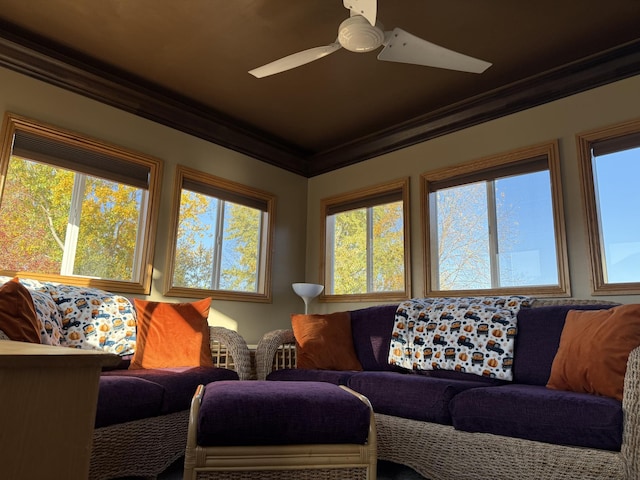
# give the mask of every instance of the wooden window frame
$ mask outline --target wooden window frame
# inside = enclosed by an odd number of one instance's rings
[[[553,141],[482,158],[451,167],[446,167],[421,174],[421,208],[423,251],[423,267],[426,296],[448,296],[452,297],[509,294],[550,297],[567,297],[571,296],[568,263],[566,233],[562,192],[558,141]],[[432,184],[451,185],[458,179],[490,178],[494,172],[517,172],[527,165],[535,164],[541,158],[546,158],[550,175],[553,219],[554,225],[558,285],[546,286],[503,287],[499,288],[462,290],[438,290],[433,287],[432,271],[430,267],[432,262],[431,239],[431,217],[429,195],[434,189]]]
[[[175,177],[169,237],[172,244],[168,247],[164,295],[171,297],[201,298],[208,295],[217,300],[244,301],[248,302],[271,303],[272,299],[272,285],[271,287],[273,238],[275,227],[275,212],[276,198],[273,194],[219,177],[182,165],[177,165]],[[259,292],[245,292],[194,288],[177,286],[173,286],[181,196],[182,190],[185,184],[193,186],[200,185],[206,194],[211,195],[217,192],[226,200],[251,205],[261,205],[268,218],[263,226],[267,230],[262,236],[260,250]],[[244,201],[238,202],[239,198]]]
[[[16,134],[36,140],[40,139],[46,144],[77,152],[85,152],[94,159],[82,168],[73,170],[83,173],[99,173],[97,167],[108,158],[120,166],[130,168],[130,172],[124,172],[123,178],[130,176],[133,185],[138,185],[142,182],[143,172],[147,172],[146,188],[148,192],[146,215],[143,222],[144,234],[136,248],[142,249],[139,255],[140,265],[133,270],[138,272],[138,278],[131,281],[93,278],[83,276],[47,274],[31,272],[0,270],[0,275],[9,276],[22,276],[42,281],[52,281],[71,285],[92,287],[115,292],[149,295],[151,288],[154,251],[158,219],[163,165],[161,160],[141,153],[132,151],[74,131],[64,129],[12,113],[6,112],[4,118],[1,137],[2,145],[0,152],[0,204]],[[58,160],[52,159],[53,164],[63,166]],[[110,176],[116,175],[115,169],[111,168]]]
[[[616,283],[608,283],[605,279],[604,250],[601,239],[600,224],[597,205],[593,167],[592,149],[599,143],[604,150],[618,151],[618,149],[610,150],[616,143],[623,147],[629,137],[633,137],[633,143],[640,148],[640,119],[637,119],[606,127],[583,132],[576,135],[581,189],[583,203],[590,264],[592,295],[611,295],[618,294],[623,295],[640,294],[640,282]]]
[[[334,196],[322,199],[320,203],[321,235],[320,256],[321,260],[320,271],[320,283],[328,285],[330,272],[327,267],[329,263],[327,248],[327,218],[330,214],[362,207],[385,203],[384,200],[389,198],[393,195],[399,194],[403,204],[404,270],[404,291],[378,292],[355,294],[329,294],[325,288],[318,300],[322,302],[355,302],[378,301],[402,301],[411,297],[410,227],[409,186],[409,176],[400,179]],[[375,203],[377,199],[380,203]]]

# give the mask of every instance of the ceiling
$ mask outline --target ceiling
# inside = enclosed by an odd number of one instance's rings
[[[513,112],[640,73],[640,0],[378,0],[378,18],[388,30],[398,27],[437,44],[493,63],[482,75],[376,60],[377,52],[359,54],[342,49],[326,57],[293,70],[257,80],[247,71],[297,51],[333,43],[339,23],[350,15],[340,0],[0,0],[0,65],[68,89],[225,146],[286,169],[309,177]]]

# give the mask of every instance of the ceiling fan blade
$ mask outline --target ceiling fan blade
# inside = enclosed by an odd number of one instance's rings
[[[352,15],[360,15],[366,18],[373,27],[376,23],[377,9],[377,0],[343,0],[343,4],[345,8],[349,9]]]
[[[316,60],[328,55],[338,50],[342,46],[337,42],[325,46],[317,47],[295,53],[249,71],[249,73],[257,78],[261,78],[279,73],[298,67]]]
[[[415,36],[399,28],[395,28],[392,32],[385,32],[385,47],[378,56],[379,60],[413,64],[474,73],[481,73],[491,66],[491,63],[456,52],[437,45]]]

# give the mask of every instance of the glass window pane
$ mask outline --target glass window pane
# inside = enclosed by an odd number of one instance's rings
[[[619,283],[640,282],[640,223],[629,217],[629,213],[640,211],[640,198],[638,194],[637,177],[635,173],[640,165],[640,147],[604,155],[593,158],[594,178],[602,249],[605,283]]]
[[[0,228],[4,252],[1,268],[6,270],[81,276],[107,280],[136,281],[135,256],[140,233],[139,222],[144,191],[135,187],[93,177],[86,177],[83,183],[76,182],[78,174],[63,168],[54,167],[13,156],[10,160],[0,213]],[[70,268],[66,270],[62,260],[67,254]],[[77,229],[78,235],[69,235],[69,229]],[[80,185],[84,185],[84,191],[78,191]],[[75,207],[73,198],[78,198]]]
[[[254,292],[258,291],[261,227],[263,212],[257,209],[225,201],[224,228],[224,235],[221,256],[221,275],[219,288],[223,290]]]
[[[401,201],[376,206],[371,209],[373,218],[372,225],[372,256],[373,260],[372,291],[379,292],[404,291],[404,251],[403,206]]]
[[[81,211],[79,230],[74,260],[73,274],[84,276],[116,280],[134,280],[136,246],[138,241],[142,197],[146,193],[139,188],[93,177],[87,177]]]
[[[259,288],[260,254],[263,212],[258,209],[225,201],[203,194],[182,189],[174,270],[173,285],[178,287],[246,292],[257,292]]]
[[[205,195],[182,189],[181,196],[177,240],[175,255],[175,262],[173,285],[190,288],[210,289],[212,282],[212,270],[218,211],[218,201]]]
[[[499,287],[556,285],[558,280],[551,191],[549,170],[503,178],[495,180],[496,215],[498,235],[498,243]]]
[[[440,190],[430,196],[435,199],[437,237],[434,252],[437,267],[434,271],[439,290],[452,290],[483,289],[491,287],[489,240],[486,182],[479,182]]]
[[[362,208],[333,215],[334,236],[332,240],[333,246],[332,268],[333,274],[332,294],[354,294],[367,292],[367,208]]]
[[[19,271],[28,271],[49,274],[60,274],[65,236],[71,202],[71,196],[74,179],[74,174],[66,170],[22,159],[14,156],[9,163],[0,211],[0,241],[3,251],[1,266],[2,270]]]

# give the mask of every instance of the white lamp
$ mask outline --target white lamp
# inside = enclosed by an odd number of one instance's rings
[[[323,285],[308,283],[293,283],[292,287],[295,293],[302,298],[305,304],[305,314],[309,313],[308,312],[308,304],[323,291],[324,287]]]

